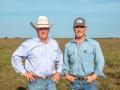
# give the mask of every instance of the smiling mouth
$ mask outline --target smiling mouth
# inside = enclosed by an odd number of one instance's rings
[[[79,33],[84,33],[82,32],[76,32]]]
[[[40,33],[43,34],[47,34],[45,33]]]

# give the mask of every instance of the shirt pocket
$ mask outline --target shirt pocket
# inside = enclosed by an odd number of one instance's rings
[[[33,67],[38,66],[41,64],[40,59],[42,58],[39,57],[38,59],[38,55],[36,53],[32,52],[30,52],[28,56],[29,63],[33,66]]]
[[[87,49],[83,51],[83,59],[87,60],[85,61],[90,61],[94,59],[93,49]]]

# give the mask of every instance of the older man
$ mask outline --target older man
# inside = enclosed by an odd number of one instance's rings
[[[81,18],[76,18],[73,25],[74,32],[75,34],[75,38],[69,42],[65,45],[64,56],[64,71],[66,78],[67,79],[71,82],[72,90],[97,90],[96,78],[99,76],[104,76],[103,72],[102,72],[104,64],[104,59],[100,46],[98,42],[92,39],[86,37],[85,32],[86,32],[86,28],[85,21],[84,19],[80,17]]]
[[[12,57],[12,65],[16,72],[21,74],[26,77],[29,82],[28,88],[30,89],[28,90],[56,90],[56,87],[55,82],[58,82],[62,68],[63,60],[63,56],[59,47],[57,43],[54,39],[48,37],[49,31],[51,27],[51,26],[48,21],[48,18],[45,16],[39,16],[35,24],[31,23],[34,28],[35,28],[37,33],[37,37],[32,39],[27,40],[20,45],[13,54]],[[25,64],[24,66],[22,62],[24,56],[25,60]]]

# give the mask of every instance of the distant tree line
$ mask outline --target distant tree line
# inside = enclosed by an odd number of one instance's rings
[[[101,39],[107,38],[112,39],[119,39],[120,37],[98,37]],[[2,39],[10,39],[8,38],[10,37],[6,36]],[[15,37],[13,38],[18,39],[22,38],[24,37]]]

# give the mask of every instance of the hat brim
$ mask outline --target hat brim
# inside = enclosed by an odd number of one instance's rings
[[[48,25],[50,24],[42,24],[36,25],[31,22],[32,23],[30,23],[32,27],[36,29],[41,28],[50,28],[54,25],[52,24]]]

